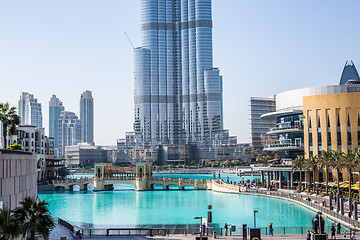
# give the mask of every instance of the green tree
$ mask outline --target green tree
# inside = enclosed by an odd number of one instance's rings
[[[68,168],[66,167],[62,167],[58,169],[57,174],[60,179],[66,179],[67,176],[70,175],[70,172]]]
[[[26,197],[19,203],[22,205],[14,210],[15,219],[23,224],[24,228],[24,235],[30,235],[30,239],[33,240],[35,239],[35,235],[38,234],[42,235],[44,239],[48,239],[51,229],[55,226],[54,221],[47,208],[48,203],[45,202],[45,200],[41,201],[37,201],[30,197]]]
[[[345,153],[343,159],[344,167],[348,172],[349,190],[349,197],[351,197],[351,193],[352,175],[352,171],[354,168],[356,163],[355,158],[355,151],[351,149],[352,150],[348,150],[348,153]]]
[[[8,240],[16,238],[23,234],[23,229],[21,223],[15,221],[13,217],[11,215],[11,211],[6,208],[4,208],[0,210],[0,240]]]
[[[3,133],[4,145],[4,149],[8,148],[7,147],[7,142],[6,140],[8,135],[14,134],[16,129],[16,125],[20,124],[21,121],[19,116],[16,113],[16,108],[14,107],[10,107],[8,102],[4,103],[0,103],[0,120],[3,124]]]
[[[343,160],[344,156],[344,152],[338,149],[332,151],[331,160],[331,167],[336,169],[337,175],[337,192],[340,193],[340,179],[339,181],[340,171],[343,169],[344,165]]]
[[[301,190],[302,180],[302,169],[304,168],[305,164],[305,160],[304,155],[297,155],[297,157],[292,161],[292,165],[291,167],[294,173],[297,170],[299,170],[300,174],[300,181],[299,190]]]
[[[329,174],[329,170],[331,166],[331,162],[332,152],[331,150],[322,150],[319,156],[319,168],[325,169],[325,178],[326,176],[325,185],[326,193],[328,193]]]
[[[360,179],[360,166],[359,168],[360,164],[360,149],[358,148],[354,148],[354,162],[356,167],[357,165],[358,169],[358,176]],[[359,201],[360,199],[360,193],[359,195]]]
[[[20,144],[12,143],[14,144],[12,144],[7,148],[10,150],[22,150],[22,148]]]
[[[310,155],[309,158],[305,159],[305,167],[310,170],[312,171],[313,175],[313,181],[312,185],[314,188],[315,190],[315,172],[318,167],[318,157],[316,156]]]

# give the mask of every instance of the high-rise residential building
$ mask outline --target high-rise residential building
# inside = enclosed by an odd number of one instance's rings
[[[54,140],[54,146],[55,156],[59,156],[58,153],[58,122],[60,115],[61,112],[65,110],[65,109],[62,102],[55,96],[57,95],[52,95],[52,96],[49,102],[49,137],[53,138]]]
[[[58,121],[58,155],[62,157],[65,153],[65,146],[77,145],[77,144],[81,142],[81,123],[77,116],[72,112],[66,111],[62,111],[60,114]]]
[[[254,97],[250,97],[250,136],[253,150],[262,150],[266,142],[266,137],[267,139],[266,132],[270,129],[276,127],[276,122],[274,120],[268,121],[261,119],[261,115],[272,112],[275,112],[276,108],[275,107],[275,99],[273,96],[268,98]]]
[[[36,98],[34,98],[33,94],[30,94],[26,92],[21,92],[20,95],[20,99],[18,102],[18,114],[21,118],[21,124],[24,125],[32,125],[38,127],[42,127],[42,110],[41,103],[38,103]]]
[[[27,95],[28,95],[30,94],[26,92],[22,92],[21,90],[20,95],[20,100],[18,102],[18,115],[20,116],[21,120],[21,124],[25,124],[25,111],[26,113],[25,104],[25,100]]]
[[[80,103],[80,111],[81,131],[81,142],[89,143],[90,144],[94,144],[94,105],[93,101],[92,92],[87,90],[81,94]]]
[[[135,68],[134,115],[135,119],[134,128],[138,141],[146,145],[191,143],[204,144],[210,144],[213,133],[222,130],[222,83],[219,73],[219,68],[213,68],[211,0],[141,0],[142,10],[141,25],[142,37],[142,47],[135,48]]]

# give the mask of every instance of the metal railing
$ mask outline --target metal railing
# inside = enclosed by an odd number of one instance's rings
[[[341,214],[341,213],[331,210],[327,207],[323,207],[318,203],[314,203],[305,199],[301,198],[303,197],[293,195],[288,193],[280,192],[273,192],[261,190],[247,189],[249,190],[243,194],[252,194],[268,196],[275,196],[289,199],[294,201],[299,202],[310,207],[322,212],[329,216],[330,216],[335,219],[342,221],[354,227],[355,228],[360,228],[360,222],[356,220]]]
[[[159,227],[155,228],[154,227],[130,228],[84,228],[75,226],[66,221],[59,218],[58,221],[59,223],[67,228],[73,233],[80,232],[83,237],[87,237],[104,236],[108,237],[115,236],[149,236],[184,235],[184,236],[191,235],[198,235],[200,230],[199,226],[196,224],[192,224],[186,225],[182,224],[168,225],[163,225],[163,227]],[[312,232],[312,227],[308,226],[290,227],[273,227],[273,235],[302,234],[306,234],[308,230]],[[205,235],[212,235],[215,231],[216,234],[221,236],[225,235],[225,229],[217,227],[212,227],[207,229]],[[243,235],[243,230],[242,226],[232,225],[231,226],[236,226],[236,231],[231,231],[231,228],[229,227],[228,231],[228,235]],[[269,227],[259,227],[262,235],[269,235]],[[331,226],[325,226],[325,232],[331,232]],[[343,226],[342,231],[350,232],[349,228]],[[250,235],[250,228],[253,226],[247,226],[247,234]]]
[[[272,128],[270,128],[268,132],[278,131],[285,130],[303,130],[303,127],[301,126],[292,126],[288,125],[290,126],[280,126]]]
[[[304,144],[294,143],[284,143],[282,144],[278,143],[276,144],[266,144],[264,147],[264,149],[279,148],[287,148],[291,147],[302,148],[304,147]]]

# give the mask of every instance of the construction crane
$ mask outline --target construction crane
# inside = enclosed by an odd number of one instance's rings
[[[130,39],[126,32],[125,33],[125,34],[129,42],[134,50],[135,50],[135,48]]]

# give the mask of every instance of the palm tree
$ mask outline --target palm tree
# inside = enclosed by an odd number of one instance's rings
[[[337,175],[337,190],[339,195],[340,193],[340,177],[339,179],[340,173],[340,169],[341,171],[344,167],[344,163],[343,160],[344,156],[344,152],[342,150],[338,149],[336,150],[332,150],[331,163],[331,167],[336,169]]]
[[[360,150],[359,148],[355,148],[353,149],[354,153],[354,161],[355,165],[358,167],[358,179],[360,185],[360,166],[359,168],[360,164]],[[360,199],[360,189],[359,191],[359,201]]]
[[[0,120],[3,124],[3,133],[4,145],[4,149],[8,148],[7,147],[7,143],[6,139],[8,135],[13,134],[15,133],[16,125],[20,124],[21,121],[19,116],[16,113],[16,108],[14,107],[10,107],[8,102],[4,103],[0,103]],[[9,134],[8,131],[8,127],[9,129]]]
[[[55,226],[54,221],[49,212],[47,207],[48,203],[45,202],[45,200],[41,201],[37,201],[30,197],[26,197],[20,202],[21,206],[14,210],[16,220],[22,222],[24,226],[24,235],[30,235],[31,240],[35,239],[35,234],[37,233],[42,235],[44,239],[47,239],[50,233],[51,229]]]
[[[348,153],[345,153],[343,159],[344,164],[344,168],[347,169],[347,170],[349,174],[348,181],[349,179],[349,197],[351,197],[351,183],[352,185],[351,177],[352,171],[355,166],[355,152],[352,150],[348,150]]]
[[[318,157],[316,156],[310,155],[309,158],[305,159],[305,164],[306,168],[312,171],[313,175],[313,185],[315,191],[315,172],[318,167]]]
[[[305,164],[305,160],[304,155],[297,155],[295,159],[292,161],[292,165],[291,167],[294,173],[297,169],[299,169],[300,175],[300,180],[299,189],[301,192],[302,176],[302,169],[304,168]]]
[[[6,208],[4,208],[0,210],[0,240],[8,240],[16,238],[22,234],[22,225],[18,222],[14,221],[14,218],[10,215],[11,211]]]
[[[326,177],[326,183],[325,185],[326,193],[328,193],[328,189],[329,175],[329,169],[331,166],[331,161],[332,151],[330,150],[322,150],[319,156],[319,168],[325,169],[326,173],[325,175]]]

